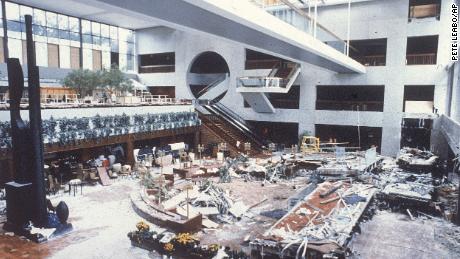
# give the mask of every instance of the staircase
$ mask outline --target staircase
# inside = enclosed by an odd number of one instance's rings
[[[251,143],[251,148],[250,155],[256,155],[262,153],[265,142],[257,136],[251,126],[246,123],[242,118],[235,114],[232,114],[231,110],[219,103],[215,103],[209,102],[208,104],[204,104],[196,107],[196,109],[202,122],[202,126],[222,141],[228,143],[229,148],[232,153],[244,152],[244,143],[248,142]],[[238,140],[241,145],[237,146]]]
[[[272,69],[268,76],[258,77],[242,77],[238,79],[238,83],[237,92],[240,92],[245,100],[253,109],[255,111],[259,113],[274,113],[275,111],[266,94],[269,93],[278,93],[287,94],[300,73],[301,69],[300,65],[295,63],[285,63]]]

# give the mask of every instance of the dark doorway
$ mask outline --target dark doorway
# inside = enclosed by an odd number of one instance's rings
[[[328,125],[321,124],[316,124],[315,129],[316,137],[319,137],[321,142],[328,142],[331,140],[334,142],[346,142],[345,146],[350,147],[360,148],[360,150],[364,150],[368,149],[372,147],[377,147],[377,151],[381,152],[380,151],[381,144],[382,140],[382,127],[369,127],[359,126],[359,130],[357,126]]]
[[[406,58],[406,65],[431,65],[436,64],[438,45],[438,35],[431,36],[408,37],[407,41]]]
[[[405,147],[416,148],[423,150],[430,150],[431,131],[433,122],[431,119],[406,118],[405,118],[402,122],[401,137],[401,147]]]
[[[297,144],[298,140],[298,123],[275,122],[259,121],[248,121],[255,129],[257,135],[268,141],[279,144],[283,144],[289,147],[292,145]]]
[[[384,85],[317,85],[317,91],[316,110],[333,110],[376,111],[383,112],[384,96]]]

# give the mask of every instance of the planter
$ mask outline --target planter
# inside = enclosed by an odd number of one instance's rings
[[[157,241],[152,239],[153,240],[142,240],[138,241],[133,239],[131,239],[131,245],[137,247],[150,251],[157,250],[159,249],[159,245]]]

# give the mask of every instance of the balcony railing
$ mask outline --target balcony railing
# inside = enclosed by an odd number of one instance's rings
[[[437,53],[428,53],[426,54],[407,54],[406,57],[406,65],[431,65],[436,64]]]
[[[79,101],[79,95],[77,94],[41,94],[41,103],[78,103]]]
[[[285,79],[277,77],[239,77],[237,83],[237,87],[261,87],[286,88],[286,86]]]
[[[161,105],[191,105],[193,100],[185,99],[171,98],[166,95],[145,95],[143,96],[139,96],[123,97],[119,98],[115,101],[107,100],[103,98],[96,98],[88,97],[81,99],[70,99],[70,98],[65,101],[64,102],[62,98],[58,99],[54,99],[42,96],[41,100],[42,108],[77,108],[84,107],[82,108],[93,107],[105,107],[128,106]],[[9,98],[5,98],[0,100],[0,110],[9,109]],[[21,99],[21,108],[27,108],[29,99],[25,97]],[[127,100],[123,100],[123,98],[132,98]]]
[[[336,110],[357,111],[355,110],[364,111],[373,111],[382,112],[383,110],[383,101],[364,101],[360,102],[352,101],[348,101],[326,100],[317,100],[316,103],[316,110]]]
[[[368,66],[385,66],[386,64],[386,56],[384,55],[375,55],[371,56],[359,56],[351,57],[363,65]]]
[[[175,72],[175,65],[159,65],[155,66],[139,66],[139,73],[164,73]]]
[[[428,4],[424,5],[410,6],[409,13],[409,22],[413,19],[421,19],[425,18],[436,17],[438,20],[440,17],[440,5],[438,4]]]

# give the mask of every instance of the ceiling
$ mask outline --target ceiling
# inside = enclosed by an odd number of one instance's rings
[[[151,20],[141,19],[131,15],[127,15],[126,12],[117,11],[94,4],[94,1],[82,0],[13,0],[12,2],[31,6],[68,15],[108,24],[134,30],[139,29],[160,26],[163,24]]]

